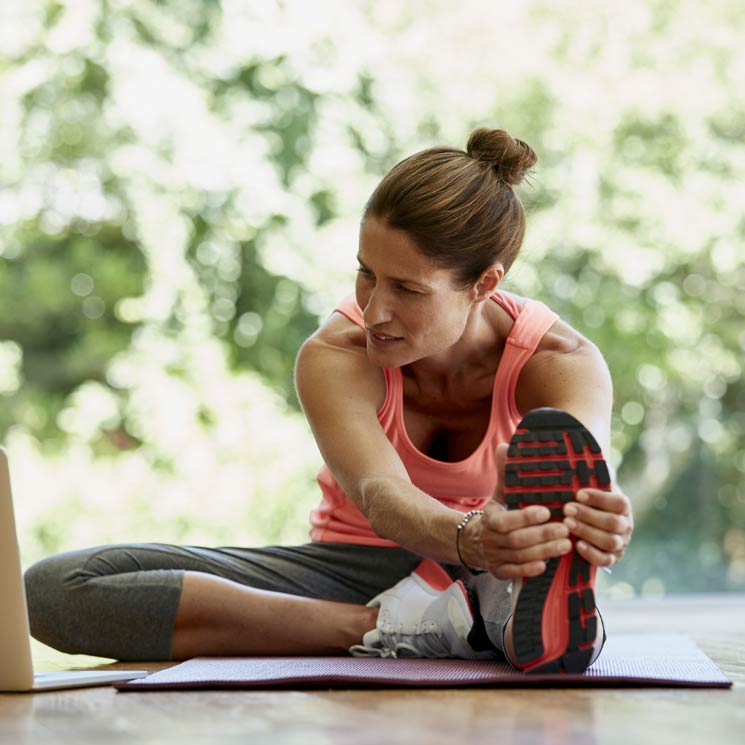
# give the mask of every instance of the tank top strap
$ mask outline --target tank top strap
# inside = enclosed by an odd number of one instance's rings
[[[520,421],[521,416],[516,404],[515,395],[519,374],[526,363],[535,352],[541,340],[560,317],[543,303],[536,300],[528,299],[521,309],[507,338],[495,379],[494,392],[498,391],[505,396],[511,419]]]
[[[336,306],[334,310],[341,313],[354,323],[364,329],[365,327],[362,312],[356,301],[356,297],[354,293],[351,293],[344,297]]]

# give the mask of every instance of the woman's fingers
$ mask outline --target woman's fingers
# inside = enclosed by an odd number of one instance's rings
[[[565,523],[571,527],[570,521],[586,524],[603,531],[610,533],[622,535],[626,533],[631,527],[628,517],[629,516],[606,512],[584,505],[575,503],[569,503],[564,507]]]
[[[543,561],[534,561],[524,564],[504,563],[499,565],[496,569],[490,570],[493,575],[499,579],[518,579],[538,576],[544,572],[547,564]]]
[[[577,493],[576,501],[564,506],[564,523],[577,540],[577,549],[581,556],[594,565],[611,566],[622,557],[628,545],[633,528],[633,518],[630,502],[624,494],[593,489],[584,489]]]
[[[624,541],[621,535],[594,527],[582,522],[578,522],[572,518],[566,518],[564,523],[574,536],[585,541],[601,551],[608,553],[614,553],[621,552],[624,548]]]
[[[534,505],[518,510],[507,510],[497,502],[487,502],[483,517],[485,527],[497,533],[503,534],[523,528],[548,522],[551,516],[549,509],[539,505]]]
[[[609,491],[605,491],[597,489],[586,488],[579,491],[576,496],[576,501],[601,510],[621,515],[630,515],[632,511],[630,501],[627,496],[620,492]]]
[[[603,552],[596,547],[584,541],[578,541],[576,545],[578,553],[591,564],[598,566],[603,566],[610,567],[614,565],[620,557],[614,553]]]
[[[500,511],[482,525],[481,538],[484,556],[491,572],[500,578],[527,576],[535,576],[545,571],[545,560],[561,556],[571,551],[572,546],[567,526],[560,522],[546,522],[550,514],[545,508],[534,506],[520,511]]]
[[[495,551],[495,556],[498,556],[500,562],[525,564],[535,561],[540,561],[561,556],[570,552],[572,548],[572,542],[567,538],[562,538],[526,548],[517,549],[501,548]],[[490,553],[485,550],[485,554],[488,560]]]
[[[491,531],[487,528],[482,538],[488,545],[508,550],[521,550],[553,541],[568,538],[570,532],[568,526],[561,522],[550,522],[516,529],[506,532]]]

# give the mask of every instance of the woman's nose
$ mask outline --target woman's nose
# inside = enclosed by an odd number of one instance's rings
[[[367,303],[363,309],[363,319],[366,325],[371,326],[376,326],[388,322],[392,316],[387,300],[379,288],[374,288],[369,296]]]

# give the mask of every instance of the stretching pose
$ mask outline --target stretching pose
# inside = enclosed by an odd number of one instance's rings
[[[525,229],[524,209],[514,189],[537,159],[531,147],[500,130],[474,130],[465,151],[442,147],[421,151],[397,164],[383,179],[365,206],[360,228],[357,286],[299,351],[296,368],[296,388],[325,463],[319,474],[322,502],[311,514],[311,543],[295,547],[215,548],[145,544],[104,546],[52,556],[32,566],[25,574],[32,632],[39,640],[64,651],[133,660],[182,659],[200,655],[305,654],[502,658],[527,671],[583,671],[598,656],[605,633],[593,598],[596,567],[613,565],[625,552],[634,525],[629,500],[615,487],[602,454],[609,451],[612,387],[607,367],[598,349],[540,302],[500,291],[501,282],[520,249]]]

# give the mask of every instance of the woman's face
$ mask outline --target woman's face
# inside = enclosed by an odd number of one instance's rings
[[[390,228],[383,222],[368,217],[361,226],[358,257],[359,265],[356,287],[356,300],[362,310],[367,336],[367,354],[371,362],[382,367],[398,367],[423,359],[446,354],[462,336],[475,298],[473,289],[454,289],[453,270],[441,268],[421,252],[405,232]]]

